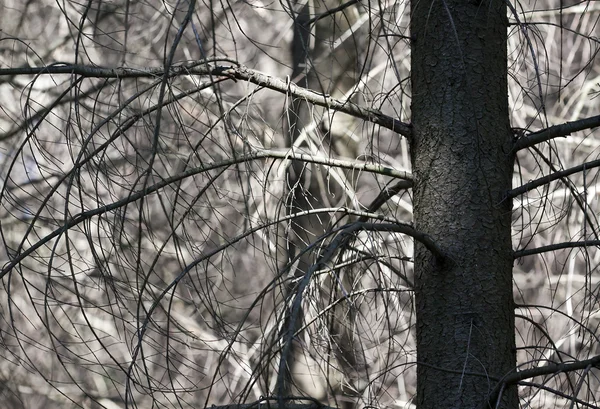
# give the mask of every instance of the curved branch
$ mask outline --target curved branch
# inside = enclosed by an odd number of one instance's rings
[[[327,11],[317,15],[313,17],[307,21],[307,25],[313,24],[321,19],[334,14],[343,10],[355,4],[359,3],[359,0],[351,0],[347,2],[340,5],[340,6],[329,9]]]
[[[354,224],[356,229],[359,229],[367,231],[374,231],[395,232],[405,234],[412,237],[421,243],[434,255],[441,261],[446,259],[445,254],[430,236],[415,229],[412,225],[403,223],[382,223],[358,222]]]
[[[570,408],[572,408],[574,403],[586,407],[594,409],[598,409],[599,407],[588,402],[578,398],[573,394],[561,392],[561,391],[539,383],[521,381],[517,384],[520,386],[527,386],[536,388],[542,390],[544,390],[552,394],[563,398],[567,400],[572,402]],[[581,381],[585,379],[585,377],[581,377]]]
[[[291,345],[295,333],[296,323],[299,318],[303,294],[312,277],[319,268],[324,267],[332,260],[337,250],[343,248],[345,243],[355,232],[360,230],[397,232],[409,235],[420,242],[435,255],[438,261],[443,263],[446,259],[444,254],[431,237],[417,230],[410,224],[396,222],[388,223],[354,222],[341,227],[334,232],[329,232],[319,238],[319,242],[333,233],[338,234],[327,246],[317,261],[311,265],[298,284],[295,290],[296,293],[291,302],[291,311],[289,314],[289,323],[282,336],[283,344],[278,370],[279,375],[285,372],[288,359],[291,353]],[[281,396],[284,389],[282,375],[277,377],[277,384],[276,389]]]
[[[410,139],[412,135],[411,125],[384,114],[378,110],[366,107],[362,107],[354,103],[333,98],[331,96],[298,86],[290,81],[287,82],[241,65],[221,66],[213,66],[203,61],[186,65],[172,66],[168,71],[161,67],[141,69],[123,68],[107,68],[83,65],[58,64],[42,67],[0,68],[0,76],[58,74],[69,74],[92,78],[112,78],[116,79],[133,78],[153,78],[165,76],[172,77],[187,75],[199,75],[225,77],[235,80],[242,80],[298,98],[304,99],[310,103],[347,114],[384,127]]]
[[[566,122],[562,124],[549,127],[539,131],[532,133],[517,140],[514,145],[513,152],[515,152],[558,137],[564,137],[574,132],[585,130],[600,126],[600,115],[599,115],[570,122]]]

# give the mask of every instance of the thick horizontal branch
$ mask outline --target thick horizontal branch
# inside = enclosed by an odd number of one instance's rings
[[[517,140],[514,145],[513,150],[515,152],[558,137],[564,137],[574,132],[585,130],[600,126],[600,115],[595,116],[554,126],[532,133]]]
[[[354,233],[358,231],[381,232],[388,232],[405,234],[424,245],[440,262],[444,262],[448,258],[442,250],[430,236],[414,228],[412,224],[394,221],[394,222],[377,223],[360,221],[366,219],[362,216],[359,221],[352,222],[342,227],[335,232],[339,235],[327,245],[327,249],[323,255],[313,267],[325,266],[330,260],[334,253],[340,249],[343,249],[351,238],[354,237]],[[321,236],[320,241],[332,233],[330,232],[325,235]],[[366,216],[372,213],[365,213]]]
[[[391,130],[410,139],[412,135],[412,130],[411,126],[396,119],[386,115],[375,109],[362,107],[349,101],[342,101],[331,97],[331,96],[300,87],[291,82],[286,82],[279,79],[248,68],[243,66],[235,67],[215,67],[213,75],[223,75],[240,80],[244,80],[273,90],[287,93],[294,97],[303,99],[316,105],[354,116],[381,126]]]
[[[157,68],[138,69],[128,68],[109,68],[81,65],[61,65],[57,64],[44,67],[0,68],[0,76],[62,74],[76,75],[91,78],[112,78],[116,79],[133,78],[156,78],[166,75],[173,77],[184,75],[197,75],[227,77],[234,80],[242,80],[298,98],[302,98],[311,103],[350,115],[381,126],[391,130],[410,139],[412,135],[411,125],[384,114],[373,108],[363,107],[348,101],[338,100],[326,94],[319,93],[312,90],[300,87],[290,81],[285,81],[248,68],[243,66],[216,66],[197,62],[189,65],[173,66],[167,72],[163,67]]]
[[[482,408],[487,408],[489,403],[495,402],[500,391],[504,389],[506,385],[513,385],[525,380],[541,376],[553,375],[561,373],[567,373],[579,370],[583,370],[590,367],[600,368],[600,355],[596,355],[590,359],[566,363],[550,364],[509,374],[502,379],[496,386],[489,396],[490,397],[486,403]]]
[[[42,75],[49,74],[53,75],[62,74],[69,74],[89,78],[119,79],[132,78],[151,78],[155,79],[163,77],[166,72],[164,67],[136,68],[117,67],[113,68],[85,65],[81,65],[62,63],[56,63],[47,66],[35,67],[0,68],[0,77],[5,76],[30,75]],[[185,75],[211,75],[212,71],[216,70],[219,68],[204,64],[195,63],[193,64],[175,66],[171,67],[167,74],[170,77]],[[222,75],[220,74],[212,74],[213,75]]]
[[[562,249],[571,248],[575,248],[596,246],[600,246],[600,240],[587,240],[585,241],[567,242],[554,244],[530,249],[526,249],[518,250],[513,253],[513,257],[516,259],[522,257],[554,251]]]
[[[530,369],[517,372],[507,376],[503,381],[506,384],[514,384],[521,381],[532,378],[560,373],[567,373],[588,368],[589,367],[600,367],[600,355],[597,355],[589,359],[566,363],[550,364]]]
[[[555,180],[563,178],[575,173],[583,171],[594,168],[600,166],[600,160],[596,160],[594,161],[590,161],[574,167],[550,174],[535,180],[529,182],[517,188],[510,190],[507,194],[508,198],[513,198],[541,186],[549,183]]]

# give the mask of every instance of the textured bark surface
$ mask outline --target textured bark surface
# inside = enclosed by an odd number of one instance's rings
[[[440,263],[421,245],[417,245],[415,254],[418,360],[418,408],[482,408],[496,382],[515,367],[514,314],[512,293],[511,202],[503,198],[511,186],[513,159],[510,154],[511,140],[507,92],[507,23],[505,2],[500,0],[476,1],[452,0],[414,0],[412,4],[412,117],[414,137],[411,145],[414,177],[414,216],[417,229],[431,236],[449,257],[445,263]],[[503,392],[499,408],[517,408],[518,402],[516,388],[509,388]]]

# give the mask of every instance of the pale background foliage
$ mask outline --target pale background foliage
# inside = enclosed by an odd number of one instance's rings
[[[240,81],[184,75],[169,81],[158,124],[161,77],[117,80],[58,75],[0,77],[1,255],[3,266],[28,249],[34,249],[11,270],[3,270],[4,297],[0,299],[0,377],[8,408],[123,407],[126,400],[140,407],[178,407],[253,401],[274,392],[284,284],[292,278],[278,274],[282,261],[281,241],[288,231],[287,222],[269,224],[283,217],[284,177],[289,161],[266,159],[218,167],[164,183],[169,178],[260,149],[284,147],[289,97]],[[187,12],[187,1],[104,1],[90,2],[1,0],[0,68],[70,63],[143,68],[163,66]],[[598,114],[600,83],[598,59],[600,4],[545,1],[514,3],[509,49],[511,126],[531,130]],[[357,405],[408,407],[415,392],[414,310],[411,298],[413,240],[399,233],[360,233],[340,264],[361,255],[350,288],[343,289],[357,309],[354,346],[364,352],[366,367],[358,369],[366,383]],[[515,262],[515,299],[518,304],[517,340],[520,369],[575,359],[585,359],[599,353],[598,250],[593,246],[524,257]],[[283,80],[290,76],[292,27],[288,4],[254,1],[199,3],[172,57],[175,64],[222,56]],[[361,33],[369,33],[359,65],[362,79],[356,84],[357,102],[409,123],[410,117],[408,2],[360,3]],[[514,249],[535,248],[555,243],[598,239],[597,169],[592,168],[514,199]],[[335,334],[329,333],[332,305],[340,302],[340,290],[326,285],[327,271],[320,271],[311,282],[304,297],[305,329],[299,336],[306,371],[297,380],[304,393],[332,403],[344,397],[334,385],[344,380],[335,357]],[[580,133],[519,153],[513,186],[598,158],[598,130]],[[581,373],[541,378],[520,390],[523,407],[569,407],[569,395],[598,406],[598,372],[592,368]],[[409,147],[403,138],[360,120],[348,135],[360,141],[360,160],[410,171]],[[391,178],[365,172],[346,190],[356,210],[364,210]],[[378,213],[391,219],[411,222],[411,193],[404,192],[392,198]],[[349,221],[345,213],[323,212],[323,234]],[[310,152],[326,158],[330,153],[323,141],[311,135]],[[99,209],[96,215],[66,229],[67,221],[84,212]],[[55,235],[38,248],[33,247],[54,231]],[[315,110],[315,125],[321,121],[322,112]],[[133,191],[144,197],[129,201]],[[143,192],[163,182],[158,190]],[[326,183],[341,183],[332,176]]]

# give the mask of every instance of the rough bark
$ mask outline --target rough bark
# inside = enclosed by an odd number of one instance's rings
[[[415,257],[418,361],[417,378],[417,405],[418,409],[439,408],[481,408],[499,379],[515,369],[514,315],[512,292],[511,203],[505,196],[510,189],[513,166],[507,92],[507,23],[505,2],[501,0],[441,0],[414,0],[411,11],[412,55],[412,106],[413,140],[411,146],[414,177],[414,217],[417,230],[430,235],[449,258],[442,264],[422,245],[416,245]],[[513,386],[503,391],[498,408],[517,408],[517,390]]]

